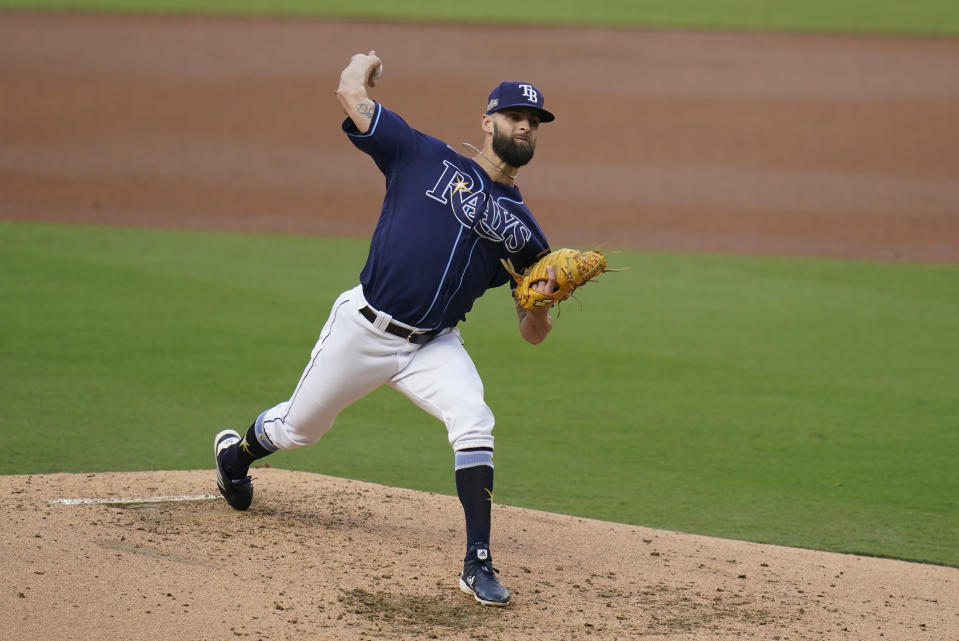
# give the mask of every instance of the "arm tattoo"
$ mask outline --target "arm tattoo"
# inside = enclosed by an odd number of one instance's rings
[[[373,116],[375,109],[373,105],[369,105],[365,103],[360,103],[356,105],[356,111],[361,115],[370,118]]]

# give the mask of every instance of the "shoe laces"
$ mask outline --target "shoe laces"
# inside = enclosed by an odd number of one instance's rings
[[[500,572],[497,568],[493,567],[491,560],[485,560],[473,559],[470,563],[474,574],[482,569],[489,575],[499,574]]]

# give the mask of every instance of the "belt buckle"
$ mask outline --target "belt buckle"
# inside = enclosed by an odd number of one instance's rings
[[[435,330],[416,330],[411,332],[407,338],[408,343],[417,344],[426,344],[435,338],[438,332]],[[416,339],[421,336],[421,343]]]

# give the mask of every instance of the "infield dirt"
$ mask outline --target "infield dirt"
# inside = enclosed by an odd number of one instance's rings
[[[479,122],[489,90],[504,78],[533,80],[558,118],[541,129],[535,161],[521,171],[518,184],[554,245],[780,254],[950,262],[959,261],[959,40],[866,38],[582,29],[336,23],[299,20],[257,20],[3,13],[0,22],[0,218],[370,236],[383,194],[382,177],[368,158],[355,150],[338,128],[343,115],[332,93],[351,54],[376,48],[387,69],[372,95],[416,126],[466,153],[461,142],[480,143]]]
[[[465,550],[461,531],[462,511],[456,498],[305,473],[263,468],[255,470],[255,503],[248,512],[235,512],[221,499],[143,503],[136,498],[215,495],[215,471],[0,477],[0,508],[6,519],[2,532],[0,631],[5,641],[48,639],[147,640],[226,640],[493,639],[532,640],[665,638],[684,641],[740,638],[828,640],[889,639],[955,641],[959,611],[959,569],[721,540],[495,505],[495,561],[515,600],[506,610],[482,607],[457,589],[458,562]],[[113,499],[122,503],[66,505],[49,501],[68,498]]]
[[[420,128],[452,143],[475,142],[487,91],[505,77],[535,81],[559,119],[543,128],[535,161],[520,176],[520,186],[555,245],[959,262],[959,41],[602,30],[499,28],[189,18],[2,13],[0,19],[0,219],[369,236],[375,223],[383,187],[378,171],[339,132],[341,113],[331,93],[350,54],[376,48],[388,69],[374,95]],[[211,471],[1,477],[0,638],[12,641],[44,639],[645,639],[958,640],[959,636],[959,569],[732,542],[495,505],[494,555],[516,602],[505,610],[484,609],[456,590],[463,518],[456,499],[309,474],[261,468],[253,509],[234,513],[219,499],[148,503],[131,499],[214,493]],[[126,503],[65,505],[51,499],[109,497]]]

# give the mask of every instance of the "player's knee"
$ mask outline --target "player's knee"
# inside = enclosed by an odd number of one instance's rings
[[[485,447],[492,448],[494,440],[492,434],[495,420],[491,410],[484,404],[480,404],[466,411],[462,412],[448,423],[449,441],[452,448],[457,451],[469,448]]]

